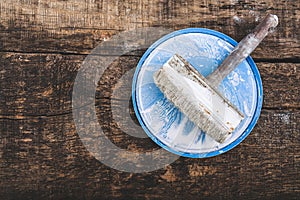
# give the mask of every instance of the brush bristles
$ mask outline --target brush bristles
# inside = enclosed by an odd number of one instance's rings
[[[186,67],[187,63],[181,58],[175,55],[159,70],[154,75],[154,81],[163,93],[166,98],[171,102],[183,113],[197,126],[203,130],[207,134],[219,143],[223,143],[233,131],[243,118],[243,116],[238,112],[235,109],[229,102],[205,82],[205,78],[190,66]]]

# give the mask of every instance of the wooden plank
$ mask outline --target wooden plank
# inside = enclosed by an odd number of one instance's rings
[[[129,30],[137,28],[151,26],[169,28],[175,30],[190,27],[203,27],[221,31],[239,41],[257,24],[257,20],[267,12],[278,15],[280,22],[276,31],[263,42],[253,54],[254,58],[267,59],[287,59],[299,61],[300,48],[299,43],[299,23],[300,10],[298,1],[264,0],[253,1],[247,0],[238,1],[192,0],[173,1],[165,0],[130,0],[124,1],[92,0],[61,1],[51,0],[29,0],[23,1],[7,0],[0,3],[0,51],[27,52],[42,52],[87,54],[98,44],[123,30]]]
[[[0,79],[1,83],[0,88],[0,116],[4,117],[19,118],[26,116],[42,116],[57,115],[71,112],[72,108],[72,95],[73,85],[78,71],[85,58],[84,56],[64,55],[32,54],[4,53],[0,55]],[[263,82],[264,90],[264,106],[267,108],[276,109],[280,108],[287,109],[299,109],[300,96],[299,94],[300,76],[299,78],[300,64],[286,63],[256,63],[260,70]],[[99,83],[98,91],[96,94],[96,99],[110,99],[115,90],[122,92],[118,97],[114,97],[114,100],[122,102],[129,101],[131,92],[131,78],[125,81],[121,79],[123,75],[130,71],[129,77],[132,77],[135,68],[140,58],[136,56],[123,56],[112,64],[105,72]]]
[[[204,198],[214,199],[222,197],[227,198],[243,197],[249,199],[282,197],[293,199],[299,195],[299,171],[300,163],[299,150],[299,123],[300,111],[276,110],[263,110],[257,125],[253,131],[239,146],[228,152],[219,156],[206,159],[195,159],[181,158],[165,168],[148,173],[136,174],[117,171],[102,164],[91,156],[83,146],[76,132],[73,118],[71,114],[41,118],[35,117],[16,120],[0,119],[0,179],[0,194],[3,199],[39,199],[43,198],[50,199],[63,199],[67,198],[78,199],[104,198],[131,199],[138,198],[145,199],[160,198],[158,199],[169,198],[172,190],[172,196],[177,199],[185,198],[190,199],[200,196]],[[158,147],[148,139],[131,140],[118,128],[113,120],[108,118],[102,126],[109,123],[111,128],[106,130],[107,136],[118,145],[124,140],[126,144],[120,146],[125,149],[139,152],[150,151]],[[109,108],[105,108],[104,112],[109,115]]]
[[[203,0],[182,0],[178,1],[164,0],[62,0],[5,0],[0,3],[0,199],[193,199],[201,198],[210,199],[235,199],[239,197],[246,199],[298,199],[300,193],[299,170],[300,166],[299,125],[300,111],[299,78],[299,58],[300,53],[299,34],[300,4],[295,0],[235,0],[225,1]],[[263,42],[253,54],[261,73],[264,87],[264,106],[257,125],[248,137],[239,146],[228,152],[219,156],[207,159],[195,159],[181,158],[164,168],[153,172],[137,174],[127,173],[112,169],[98,161],[87,150],[76,132],[71,105],[73,84],[77,73],[87,54],[100,43],[123,31],[144,27],[170,28],[174,30],[190,27],[204,27],[220,31],[238,40],[242,39],[257,23],[258,18],[266,13],[277,14],[280,21],[278,29]],[[141,49],[119,59],[109,66],[100,80],[95,97],[98,120],[107,137],[120,148],[135,152],[145,152],[160,148],[148,138],[142,139],[133,137],[125,133],[139,133],[141,130],[135,117],[130,100],[131,80],[125,81],[120,78],[128,71],[134,69],[145,49]],[[120,111],[117,115],[113,115],[113,109]],[[128,106],[130,114],[122,115],[123,111],[128,113]],[[128,121],[134,122],[129,126]],[[117,89],[119,94],[114,94]]]
[[[41,55],[37,54],[9,54],[1,54],[0,75],[1,84],[0,87],[1,114],[9,116],[13,115],[18,118],[24,115],[47,115],[52,114],[56,115],[70,112],[71,108],[71,99],[73,84],[75,80],[76,74],[83,60],[83,56],[72,56],[50,55],[45,54]]]
[[[267,108],[298,108],[299,110],[300,104],[300,88],[299,90],[300,82],[300,64],[282,63],[257,63],[262,78],[264,94],[264,106]]]
[[[214,199],[219,197],[230,198],[243,197],[248,199],[284,197],[294,199],[298,196],[300,184],[298,180],[300,163],[299,153],[299,119],[300,115],[298,95],[296,95],[299,79],[299,64],[277,63],[279,64],[257,63],[262,72],[265,89],[265,102],[271,109],[264,109],[258,123],[252,133],[239,146],[225,154],[208,159],[193,159],[181,158],[172,164],[162,169],[152,172],[140,174],[126,173],[111,169],[94,159],[84,147],[76,131],[71,112],[71,92],[73,82],[84,56],[71,56],[32,54],[11,54],[7,53],[2,55],[1,78],[1,90],[0,150],[0,193],[4,199],[39,198],[65,199],[66,197],[78,199],[89,198],[117,198],[121,199],[146,198],[168,198],[171,190],[176,199],[202,197]],[[107,136],[117,145],[122,148],[139,152],[155,150],[159,148],[149,139],[140,139],[129,136],[120,128],[120,124],[125,127],[124,121],[116,123],[111,112],[111,102],[119,109],[123,109],[122,99],[108,99],[112,94],[112,90],[117,88],[128,93],[131,84],[123,84],[117,81],[123,74],[135,66],[140,57],[126,57],[121,58],[108,68],[100,82],[96,96],[96,104],[99,120]],[[133,127],[127,127],[131,133],[140,131]],[[297,108],[284,104],[291,101]],[[287,106],[289,110],[276,110],[282,107]],[[20,102],[16,99],[25,97],[26,101]],[[53,92],[48,93],[48,87],[53,88]],[[131,116],[133,117],[133,111],[131,106]]]

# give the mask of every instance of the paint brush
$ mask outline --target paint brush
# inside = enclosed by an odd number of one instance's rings
[[[215,71],[205,78],[189,63],[179,55],[176,54],[167,61],[158,71],[153,74],[154,82],[163,93],[166,98],[171,102],[197,126],[216,141],[222,143],[228,138],[244,118],[244,115],[218,91],[218,87],[222,80],[234,70],[242,61],[248,57],[251,53],[267,35],[270,31],[272,29],[276,27],[278,23],[278,19],[276,15],[268,14],[261,23],[236,46],[229,55]]]

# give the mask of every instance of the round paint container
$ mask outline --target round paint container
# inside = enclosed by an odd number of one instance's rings
[[[132,92],[132,96],[134,109],[139,122],[149,137],[160,146],[171,152],[182,156],[196,158],[204,158],[219,155],[235,147],[247,137],[255,125],[259,117],[261,109],[263,97],[262,84],[259,72],[253,60],[250,56],[245,60],[230,74],[223,80],[218,89],[221,93],[224,96],[243,113],[245,117],[230,137],[225,142],[221,144],[215,141],[197,127],[182,113],[171,103],[165,98],[163,94],[155,84],[153,78],[153,74],[176,53],[180,55],[195,67],[203,76],[207,76],[215,70],[229,54],[238,43],[226,35],[216,31],[200,28],[188,28],[171,33],[158,40],[145,52],[137,66],[133,81]]]

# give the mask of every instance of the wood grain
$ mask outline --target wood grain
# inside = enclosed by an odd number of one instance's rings
[[[88,198],[134,198],[169,198],[168,193],[160,191],[173,191],[176,199],[189,198],[200,195],[207,198],[216,198],[222,195],[225,198],[246,197],[250,199],[274,197],[281,197],[296,198],[299,189],[298,174],[297,170],[300,164],[299,149],[299,95],[296,94],[299,81],[299,65],[282,63],[271,64],[267,63],[258,63],[263,75],[266,109],[264,109],[256,127],[249,137],[236,148],[225,154],[213,158],[200,160],[194,159],[181,158],[166,168],[154,172],[142,174],[132,174],[120,172],[109,168],[102,164],[89,154],[82,144],[76,131],[71,112],[71,95],[72,87],[76,74],[84,57],[67,55],[17,54],[6,53],[1,60],[6,60],[1,77],[1,99],[1,154],[0,160],[1,172],[0,195],[14,199],[19,199],[25,196],[29,198],[46,198],[63,199],[67,197],[77,199]],[[111,98],[113,90],[118,89],[130,96],[131,83],[124,83],[121,79],[124,73],[135,67],[140,57],[130,56],[123,56],[111,65],[100,80],[96,97],[96,105],[99,121],[105,133],[115,144],[124,149],[141,152],[154,150],[158,148],[150,139],[140,139],[131,137],[124,132],[120,126],[125,126],[129,119],[117,123],[113,118],[111,109],[122,109],[123,103],[126,99]],[[134,132],[141,131],[133,127],[129,127],[127,131]],[[18,81],[14,83],[16,73],[19,81],[25,82],[20,85]],[[135,117],[131,106],[131,117]],[[19,98],[25,98],[24,102],[18,101]],[[281,107],[288,110],[277,110]]]
[[[300,140],[299,135],[300,125],[300,96],[299,92],[300,78],[300,58],[299,33],[300,5],[298,0],[232,0],[228,1],[200,0],[115,0],[5,0],[0,2],[0,199],[200,199],[299,199],[300,193]],[[84,146],[76,130],[72,113],[72,92],[75,79],[83,61],[95,46],[122,31],[145,27],[170,28],[174,30],[190,27],[203,27],[221,31],[239,41],[251,30],[266,13],[276,14],[279,18],[279,26],[252,54],[260,71],[264,88],[264,101],[262,113],[253,131],[239,146],[224,154],[206,159],[195,159],[181,158],[162,169],[146,173],[126,173],[111,168],[96,160]],[[106,136],[120,148],[135,152],[153,151],[160,148],[151,140],[132,137],[127,133],[140,133],[141,129],[135,117],[130,99],[132,70],[134,69],[145,49],[141,49],[125,55],[114,61],[99,79],[95,100],[98,121]],[[117,117],[113,115],[113,109],[122,112]],[[121,78],[129,72],[128,80]]]
[[[28,116],[41,116],[58,115],[72,112],[72,92],[75,79],[78,71],[85,57],[77,55],[59,55],[37,54],[5,53],[0,54],[1,61],[0,80],[1,81],[0,90],[0,117],[21,118]],[[299,91],[300,79],[299,75],[300,65],[296,63],[256,63],[261,72],[264,90],[264,107],[273,109],[277,108],[294,109],[299,109],[300,96]],[[100,80],[96,98],[110,98],[114,90],[122,86],[122,93],[115,101],[130,101],[131,87],[131,79],[125,81],[120,80],[124,74],[128,73],[132,77],[135,68],[140,58],[136,56],[124,56],[111,64]]]
[[[191,0],[174,1],[168,0],[119,0],[115,1],[99,0],[78,0],[74,1],[38,0],[7,0],[0,3],[0,43],[1,51],[65,53],[78,54],[88,54],[98,43],[107,39],[122,30],[129,30],[137,28],[154,26],[159,27],[168,27],[175,30],[190,27],[200,27],[213,29],[225,33],[239,41],[251,30],[266,13],[272,13],[279,16],[279,25],[274,34],[266,39],[253,54],[254,58],[275,59],[284,59],[299,60],[300,47],[299,42],[299,22],[300,10],[298,1],[292,0],[261,0],[255,1],[245,0],[239,1],[235,0],[225,1],[203,0],[199,1]]]
[[[207,159],[195,159],[181,158],[165,168],[152,172],[140,174],[134,174],[122,172],[107,167],[96,160],[85,150],[75,129],[71,114],[52,117],[15,120],[4,119],[0,120],[1,141],[0,178],[1,176],[0,194],[7,199],[33,199],[37,198],[56,199],[70,198],[74,199],[109,198],[134,199],[170,198],[170,194],[165,191],[172,191],[172,195],[177,199],[187,198],[191,199],[197,196],[213,198],[223,197],[228,198],[244,197],[249,199],[283,197],[294,198],[299,194],[299,174],[298,170],[300,166],[299,147],[299,123],[300,112],[283,111],[270,111],[264,110],[257,125],[251,134],[239,146],[225,154]],[[130,140],[130,146],[125,147],[120,141],[127,143],[126,137],[113,121],[105,120],[105,124],[110,124],[111,129],[106,131],[107,135],[115,138],[116,144],[128,150],[141,152],[156,149],[156,145],[148,139],[138,140]],[[151,146],[142,147],[146,144],[151,144]],[[110,112],[106,108],[105,112]]]

